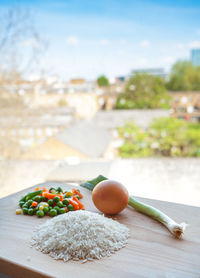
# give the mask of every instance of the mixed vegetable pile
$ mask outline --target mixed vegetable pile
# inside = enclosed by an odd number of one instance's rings
[[[34,215],[35,213],[38,217],[42,217],[46,215],[53,217],[59,214],[63,214],[69,211],[73,211],[78,210],[85,209],[83,204],[79,201],[83,196],[78,189],[73,188],[71,191],[65,191],[65,193],[61,187],[59,187],[56,189],[52,187],[48,190],[45,186],[41,189],[37,187],[33,192],[29,193],[20,199],[19,203],[20,209],[16,209],[16,214]]]

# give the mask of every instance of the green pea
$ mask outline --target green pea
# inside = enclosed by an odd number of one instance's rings
[[[43,213],[47,213],[49,211],[49,207],[44,207],[43,211],[45,212]]]
[[[34,199],[33,200],[39,203],[40,201],[41,203],[41,198],[42,200],[41,196],[36,196],[32,198]]]
[[[64,208],[60,208],[59,210],[59,214],[64,214],[66,212]]]
[[[52,217],[56,216],[57,214],[57,210],[56,209],[52,209],[49,211],[49,215]]]
[[[29,208],[32,204],[33,200],[31,199],[27,201],[27,204]]]
[[[23,207],[28,207],[28,205],[26,201],[25,204],[21,207],[25,208]]]
[[[67,207],[68,211],[74,211],[74,209],[73,205],[69,204]]]
[[[57,206],[56,206],[52,209],[54,209],[58,212],[60,208]]]
[[[49,199],[48,202],[49,206],[53,206],[54,202],[53,199]]]
[[[44,216],[44,211],[42,210],[38,210],[36,213],[37,216],[40,217],[40,218]]]
[[[28,208],[27,207],[23,207],[23,214],[28,214]]]
[[[63,202],[59,201],[58,203],[57,201],[57,206],[61,208],[63,207]]]
[[[28,211],[28,215],[33,215],[34,213],[34,209],[33,208],[29,208]]]
[[[24,201],[20,201],[19,204],[20,207],[22,208],[25,203]]]
[[[60,197],[59,196],[55,196],[53,200],[55,203],[56,201],[56,203],[60,201]]]
[[[66,199],[64,199],[63,202],[64,205],[69,205],[69,201]]]
[[[79,201],[80,200],[80,196],[78,195],[76,195],[76,197]]]

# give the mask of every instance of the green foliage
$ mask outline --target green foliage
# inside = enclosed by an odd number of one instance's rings
[[[98,86],[102,87],[109,86],[109,82],[107,78],[103,75],[101,76],[97,79]]]
[[[154,77],[153,75],[145,74],[136,74],[130,78],[126,85],[125,92],[118,97],[116,104],[116,109],[137,109],[135,108],[144,109],[165,108],[169,108],[170,100],[171,99],[165,87],[164,80],[160,77]]]
[[[171,118],[158,118],[160,119],[155,119],[147,130],[143,130],[132,123],[128,123],[118,129],[120,137],[123,138],[124,142],[120,149],[120,157],[141,157],[156,156],[179,157],[200,157],[200,124],[196,123],[189,123],[185,121],[179,119]]]
[[[194,67],[190,61],[177,61],[172,68],[170,76],[169,81],[167,84],[167,88],[170,90],[175,91],[196,91],[200,90],[200,67]]]

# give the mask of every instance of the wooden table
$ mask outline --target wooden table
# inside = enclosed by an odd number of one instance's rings
[[[165,227],[153,220],[141,214],[130,208],[125,209],[122,213],[117,216],[117,220],[130,228],[130,238],[127,246],[109,257],[83,264],[79,262],[73,261],[66,262],[54,260],[49,256],[29,247],[32,231],[35,226],[49,219],[47,216],[41,219],[34,216],[16,215],[15,210],[18,204],[18,200],[27,192],[31,191],[30,188],[7,197],[0,200],[0,272],[8,275],[12,277],[28,278],[37,277],[64,277],[75,278],[79,277],[83,278],[88,277],[93,278],[120,277],[174,277],[186,278],[193,277],[200,278],[200,208],[172,203],[140,198],[137,198],[160,209],[172,217],[178,222],[185,222],[190,224],[186,230],[183,240],[178,240],[172,237]],[[81,192],[85,195],[83,201],[87,210],[97,212],[91,200],[91,193],[85,189],[81,188]],[[62,184],[63,189],[71,189],[72,186]],[[52,186],[61,184],[57,183],[47,183]]]

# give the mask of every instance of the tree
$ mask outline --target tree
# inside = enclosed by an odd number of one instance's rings
[[[200,67],[194,67],[190,61],[177,61],[173,66],[171,70],[169,81],[168,80],[167,87],[168,89],[174,91],[196,91],[200,90]]]
[[[22,75],[25,73],[31,72],[34,66],[39,68],[40,57],[44,52],[46,50],[47,44],[39,35],[34,25],[34,22],[30,12],[26,10],[23,10],[17,7],[6,10],[0,13],[0,76],[0,83],[8,83],[15,82],[22,78]]]
[[[101,76],[97,79],[97,82],[100,87],[109,86],[109,80],[106,78],[107,77],[103,75]]]
[[[125,88],[125,93],[121,94],[118,98],[116,105],[116,109],[132,109],[137,108],[141,109],[164,108],[168,108],[169,106],[170,97],[165,87],[164,80],[160,77],[156,77],[152,75],[146,74],[142,74],[138,73],[131,77],[128,81]]]

